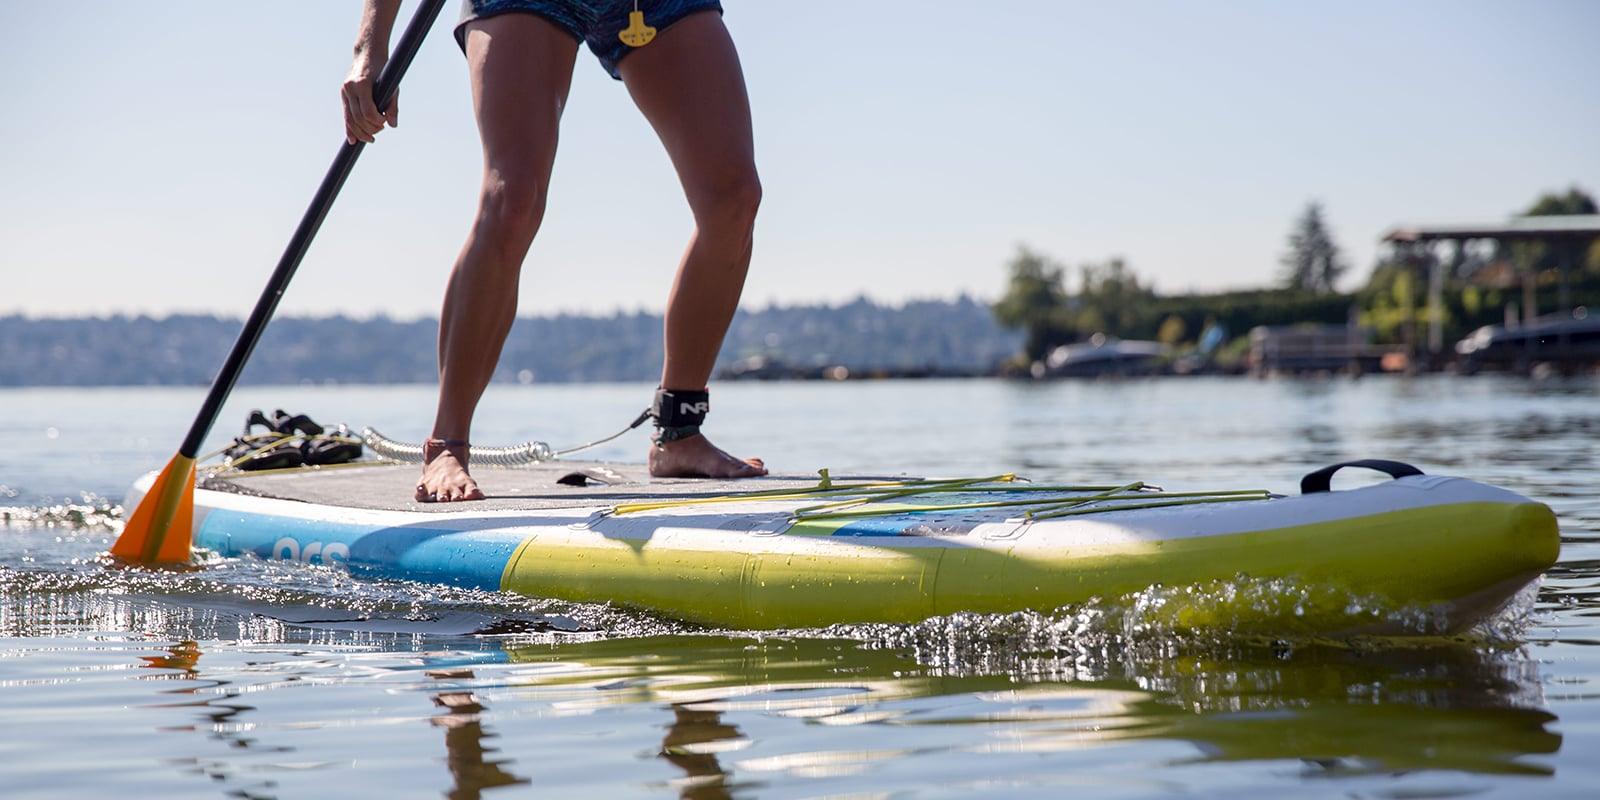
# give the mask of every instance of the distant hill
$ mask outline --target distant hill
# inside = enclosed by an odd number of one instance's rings
[[[951,301],[919,301],[891,307],[863,299],[841,305],[776,306],[739,312],[729,333],[719,367],[757,356],[798,367],[847,366],[853,373],[918,370],[984,372],[1019,349],[1019,336],[996,325],[986,304],[964,297]],[[201,315],[37,319],[0,315],[0,386],[57,385],[195,385],[209,382],[239,330],[240,320]],[[436,319],[402,322],[381,317],[367,320],[336,317],[276,319],[270,326],[241,380],[257,384],[433,382],[436,375],[435,351]],[[609,315],[563,315],[519,318],[506,345],[496,381],[530,379],[541,382],[648,381],[658,377],[662,352],[660,314],[618,313]]]

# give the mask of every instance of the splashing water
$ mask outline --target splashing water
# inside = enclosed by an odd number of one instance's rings
[[[0,634],[12,636],[51,635],[70,630],[143,631],[172,637],[285,641],[307,628],[381,635],[654,635],[684,630],[683,626],[605,604],[569,603],[491,591],[409,581],[357,579],[341,568],[249,559],[223,559],[206,550],[197,550],[194,563],[180,568],[154,569],[121,566],[104,554],[121,529],[121,508],[107,503],[4,509],[8,527],[0,542]]]
[[[1018,671],[1036,679],[1099,680],[1113,674],[1145,672],[1169,664],[1179,656],[1231,659],[1266,653],[1277,659],[1303,648],[1335,648],[1352,651],[1457,645],[1486,653],[1514,653],[1534,619],[1535,585],[1530,585],[1469,631],[1447,636],[1444,614],[1439,608],[1395,605],[1335,587],[1303,585],[1286,579],[1258,579],[1240,575],[1231,580],[1172,587],[1157,585],[1113,599],[1099,599],[1046,612],[1026,611],[1002,614],[957,613],[912,624],[850,624],[805,631],[785,631],[780,635],[834,637],[859,640],[872,648],[911,650],[917,662],[951,675]],[[1352,634],[1332,639],[1319,631],[1343,628]]]
[[[64,503],[45,506],[0,506],[0,528],[60,528],[71,530],[120,532],[122,528],[123,509],[121,505],[92,494],[85,494],[79,503]]]

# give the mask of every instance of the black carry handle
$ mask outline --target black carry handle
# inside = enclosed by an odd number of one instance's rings
[[[1346,467],[1358,467],[1371,469],[1387,473],[1392,479],[1425,474],[1419,469],[1403,462],[1381,459],[1362,459],[1335,464],[1315,471],[1304,476],[1301,482],[1301,493],[1308,494],[1330,491],[1332,477],[1340,469]]]
[[[318,188],[258,301],[213,382],[206,398],[179,450],[181,455],[194,459],[214,423],[287,287],[366,143],[359,141],[342,146]],[[423,0],[403,33],[375,85],[374,99],[380,112],[387,108],[395,96],[401,79],[417,53],[426,34],[442,9],[445,0]]]

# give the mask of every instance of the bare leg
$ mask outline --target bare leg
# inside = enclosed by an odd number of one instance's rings
[[[432,436],[448,440],[468,441],[474,410],[496,367],[503,343],[515,317],[518,284],[522,262],[541,222],[557,144],[559,121],[568,94],[577,45],[573,38],[552,23],[532,14],[508,13],[473,22],[467,32],[467,51],[474,101],[485,158],[485,171],[476,219],[454,268],[444,299],[439,339],[440,397]],[[415,495],[421,501],[481,500],[483,494],[468,473],[464,446],[441,448],[425,465]]]
[[[662,386],[668,389],[698,390],[706,386],[727,329],[737,307],[751,257],[753,225],[762,192],[754,163],[750,112],[742,72],[734,45],[718,13],[702,12],[685,18],[661,33],[657,40],[622,59],[619,70],[632,98],[655,129],[675,167],[697,226],[680,264],[668,301],[664,324],[665,346]],[[746,477],[767,473],[760,459],[741,460],[725,453],[699,435],[680,440],[653,444],[649,456],[651,473],[660,476]]]

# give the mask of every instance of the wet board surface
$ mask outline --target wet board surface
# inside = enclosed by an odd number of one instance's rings
[[[369,466],[239,474],[201,479],[200,488],[246,495],[353,508],[434,513],[580,508],[667,497],[684,498],[716,496],[739,492],[817,487],[819,476],[790,475],[731,480],[652,478],[644,465],[578,461],[560,461],[513,468],[485,466],[473,467],[473,475],[487,496],[486,500],[455,503],[419,503],[412,499],[420,467],[408,464],[374,464]],[[834,481],[905,480],[916,476],[834,476]]]

